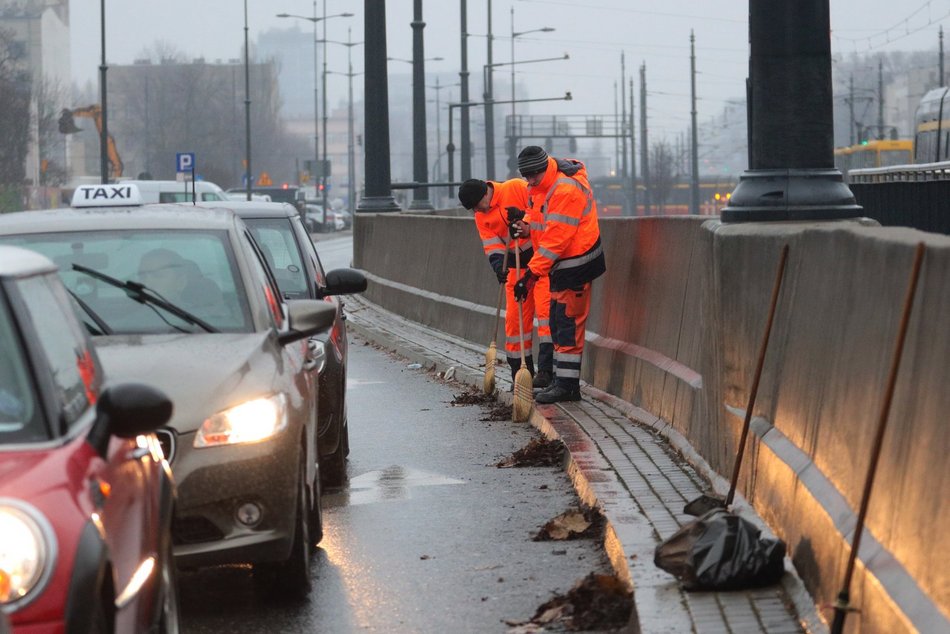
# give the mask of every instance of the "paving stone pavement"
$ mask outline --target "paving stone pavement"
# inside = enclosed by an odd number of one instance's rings
[[[632,622],[629,631],[709,634],[718,633],[742,634],[760,632],[775,634],[828,631],[787,560],[787,572],[781,585],[756,590],[727,592],[685,592],[672,576],[653,565],[654,548],[692,518],[682,513],[683,504],[711,488],[671,445],[661,429],[662,421],[590,386],[583,386],[583,401],[535,407],[531,422],[547,436],[563,439],[570,453],[568,468],[581,500],[602,509],[609,524],[604,546],[617,574],[633,585],[637,622]],[[350,327],[359,334],[427,368],[442,372],[451,371],[457,381],[482,387],[485,347],[416,324],[360,298],[347,298]],[[499,399],[510,401],[507,366],[498,366],[496,373]],[[746,504],[739,514],[766,528]]]

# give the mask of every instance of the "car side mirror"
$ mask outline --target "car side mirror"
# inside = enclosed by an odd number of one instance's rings
[[[137,383],[122,383],[108,388],[101,393],[96,408],[96,417],[87,439],[100,455],[105,457],[110,436],[116,436],[122,438],[133,438],[139,435],[153,431],[170,420],[173,409],[172,401],[161,391],[148,385]]]
[[[363,273],[354,269],[346,268],[330,270],[326,275],[326,285],[322,290],[323,294],[327,296],[332,295],[338,295],[362,293],[367,289],[367,279]]]
[[[311,336],[330,327],[336,318],[337,308],[335,304],[326,301],[314,300],[288,300],[286,304],[288,309],[289,330],[278,334],[278,341],[282,346]]]

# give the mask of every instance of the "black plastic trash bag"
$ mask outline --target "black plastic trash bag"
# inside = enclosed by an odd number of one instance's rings
[[[722,509],[714,509],[684,526],[655,548],[654,564],[679,579],[687,590],[736,590],[766,586],[778,582],[784,572],[785,543],[779,540],[762,538],[759,530],[754,524]]]

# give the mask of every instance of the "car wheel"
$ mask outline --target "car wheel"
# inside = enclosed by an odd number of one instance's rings
[[[346,480],[346,457],[348,453],[348,427],[344,425],[340,431],[339,440],[336,450],[331,454],[325,457],[322,462],[321,473],[323,478],[323,482],[328,486],[337,487],[342,485]]]
[[[338,444],[333,453],[323,458],[321,469],[321,474],[324,485],[335,487],[341,486],[346,480],[346,459],[349,453],[348,430],[345,417],[345,374],[339,392],[339,398],[337,406],[341,415],[333,417],[339,421],[340,429],[338,433]]]
[[[298,479],[298,490],[294,537],[290,554],[287,560],[278,564],[276,568],[276,585],[283,596],[289,596],[295,598],[304,598],[311,591],[310,570],[311,547],[310,542],[310,514],[307,508],[307,492],[304,480],[306,471],[303,460],[300,465],[300,475]]]
[[[165,549],[161,579],[160,614],[158,632],[162,634],[178,634],[180,630],[180,616],[177,577],[177,571],[172,550],[171,539],[170,536]]]
[[[307,514],[308,518],[309,544],[312,553],[322,540],[323,536],[321,478],[322,469],[316,474],[313,485],[313,503]]]

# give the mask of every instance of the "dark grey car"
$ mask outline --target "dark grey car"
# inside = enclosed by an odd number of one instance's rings
[[[346,478],[346,458],[349,452],[349,431],[346,406],[347,336],[343,302],[338,295],[364,292],[367,283],[364,274],[352,269],[336,269],[325,273],[316,249],[294,208],[288,204],[277,203],[229,201],[204,203],[200,206],[232,208],[245,222],[262,250],[285,299],[318,299],[332,302],[337,307],[337,315],[331,328],[311,338],[313,356],[320,360],[320,394],[318,430],[322,477],[325,484],[336,487]]]
[[[180,491],[172,531],[178,565],[197,566],[237,563],[253,563],[286,592],[298,594],[310,590],[309,563],[311,549],[322,537],[316,415],[316,366],[306,338],[332,324],[337,311],[331,303],[303,299],[284,302],[259,250],[244,223],[230,211],[154,204],[146,207],[30,212],[0,215],[0,242],[37,250],[59,264],[63,281],[83,309],[86,326],[94,335],[105,369],[116,379],[149,381],[171,396],[176,408],[162,441]]]

